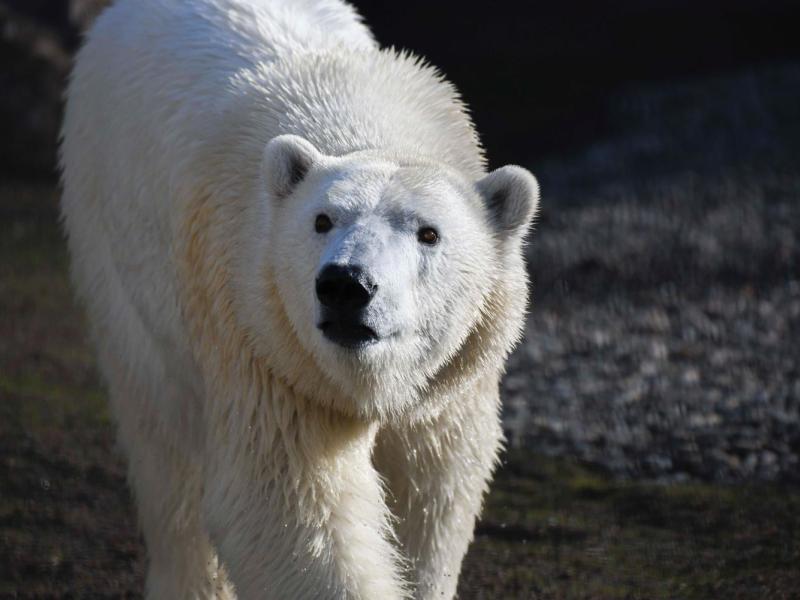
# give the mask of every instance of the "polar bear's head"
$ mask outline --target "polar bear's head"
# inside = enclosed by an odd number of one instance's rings
[[[490,298],[511,276],[524,297],[525,275],[521,268],[521,242],[537,206],[538,190],[534,177],[521,167],[505,166],[476,181],[468,181],[456,171],[435,163],[401,161],[375,152],[359,152],[339,157],[326,156],[301,137],[286,135],[273,139],[266,148],[263,167],[266,196],[262,222],[269,230],[255,260],[268,262],[282,307],[296,339],[355,414],[383,417],[401,413],[424,396],[424,389],[451,362],[456,361],[468,337],[483,319],[520,319],[520,315],[491,315]],[[514,336],[520,324],[513,322]]]

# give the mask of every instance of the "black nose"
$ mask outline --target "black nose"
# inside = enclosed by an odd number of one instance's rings
[[[377,290],[377,285],[357,266],[345,266],[329,264],[323,268],[316,281],[316,295],[323,306],[336,310],[355,310],[365,307],[371,300]]]

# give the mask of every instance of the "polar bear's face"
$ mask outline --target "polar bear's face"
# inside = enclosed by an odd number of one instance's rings
[[[421,165],[401,166],[396,162],[363,152],[337,159],[321,155],[307,142],[294,136],[282,136],[269,143],[265,159],[265,180],[269,189],[269,252],[279,296],[295,335],[332,382],[355,403],[354,409],[363,414],[400,410],[457,351],[478,319],[497,277],[502,275],[503,251],[519,251],[519,242],[536,206],[535,180],[524,170],[513,166],[494,172],[476,184],[441,166]],[[378,401],[392,406],[374,406]]]

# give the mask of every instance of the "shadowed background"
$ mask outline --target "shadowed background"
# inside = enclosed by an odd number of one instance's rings
[[[423,55],[457,85],[470,106],[493,168],[513,161],[533,170],[542,185],[542,211],[527,249],[534,294],[525,340],[512,358],[503,384],[504,422],[510,449],[493,489],[463,572],[460,598],[796,598],[800,583],[800,303],[800,35],[800,4],[788,1],[705,3],[680,1],[449,3],[355,1],[382,45],[396,45]],[[80,34],[102,2],[91,0],[3,0],[0,8],[0,556],[0,597],[141,596],[143,556],[118,455],[80,311],[70,298],[64,245],[57,224],[56,150],[63,86]]]

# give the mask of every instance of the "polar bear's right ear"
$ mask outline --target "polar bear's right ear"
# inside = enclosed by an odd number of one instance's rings
[[[287,134],[275,137],[266,145],[262,166],[262,174],[268,190],[275,198],[286,198],[302,180],[313,165],[321,160],[322,155],[311,143],[296,135]]]

